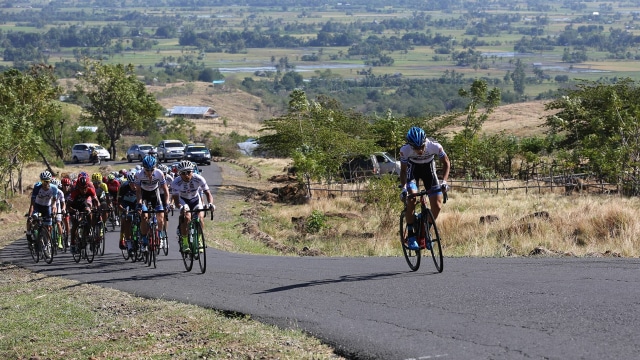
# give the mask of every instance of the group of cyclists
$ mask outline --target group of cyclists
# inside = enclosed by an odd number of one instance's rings
[[[28,213],[29,220],[34,213],[42,214],[45,226],[51,229],[53,216],[60,234],[76,234],[77,221],[69,221],[69,213],[81,211],[89,213],[92,226],[101,222],[105,224],[110,213],[115,212],[120,218],[115,219],[121,226],[119,244],[120,249],[132,250],[132,220],[136,211],[142,220],[140,224],[142,251],[148,246],[148,209],[153,209],[157,216],[158,229],[165,233],[165,212],[176,207],[181,209],[178,230],[181,254],[190,251],[187,239],[187,225],[191,218],[190,209],[201,209],[205,207],[214,212],[213,198],[205,178],[195,172],[196,165],[186,160],[178,162],[171,171],[166,165],[159,164],[156,154],[148,154],[142,160],[142,164],[134,169],[110,173],[106,175],[95,173],[90,176],[83,171],[76,177],[67,176],[57,179],[48,171],[40,173],[40,182],[35,184]],[[450,163],[447,154],[439,143],[427,137],[423,129],[413,126],[406,135],[406,144],[400,148],[401,169],[400,174],[401,200],[407,204],[406,219],[408,234],[405,246],[413,250],[419,249],[414,228],[416,198],[408,199],[407,194],[418,193],[418,181],[426,188],[434,219],[437,218],[443,203],[443,194],[448,188],[446,181],[449,175]],[[75,251],[76,240],[74,235],[69,239],[58,236],[57,246],[61,248],[64,241],[70,241],[71,250]],[[443,181],[437,180],[435,158],[440,160],[443,172]],[[31,230],[32,221],[27,221],[27,239],[32,245]],[[166,234],[160,233],[160,239],[166,239]],[[198,212],[198,216],[203,219],[203,212]]]
[[[139,227],[142,252],[147,251],[149,226],[147,222],[148,210],[153,209],[156,214],[161,239],[166,239],[165,212],[171,209],[181,209],[178,226],[180,253],[190,252],[187,240],[187,225],[191,218],[191,209],[199,209],[206,208],[214,212],[213,197],[206,181],[203,176],[194,172],[196,166],[192,162],[185,160],[179,162],[171,169],[160,163],[153,154],[144,157],[141,164],[129,170],[125,169],[104,174],[97,172],[90,175],[84,171],[77,174],[64,174],[59,179],[46,169],[40,175],[40,181],[34,185],[31,197],[31,202],[27,213],[26,236],[30,249],[34,246],[35,240],[32,235],[33,219],[39,215],[42,219],[42,223],[50,234],[53,226],[57,226],[57,238],[52,238],[52,245],[61,249],[67,246],[75,254],[78,234],[86,233],[87,229],[76,230],[79,225],[79,217],[70,215],[78,213],[87,213],[91,227],[106,229],[107,221],[111,220],[115,226],[120,226],[119,249],[131,251],[133,247],[132,222],[134,218],[133,214],[137,213],[140,220]],[[101,229],[98,237],[105,236]],[[203,212],[199,212],[202,221]],[[168,246],[162,242],[161,247]]]

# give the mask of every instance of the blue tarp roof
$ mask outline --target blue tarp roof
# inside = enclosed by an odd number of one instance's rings
[[[212,108],[208,107],[186,106],[185,106],[176,106],[171,109],[170,115],[204,115]]]

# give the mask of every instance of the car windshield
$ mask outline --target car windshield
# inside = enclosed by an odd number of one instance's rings
[[[100,150],[104,149],[103,147],[99,145],[95,145],[94,147],[96,150]]]
[[[149,150],[153,147],[150,145],[142,145],[138,148],[141,150]]]
[[[206,151],[207,149],[203,146],[200,146],[196,147],[191,147],[187,149],[187,151],[192,152]]]
[[[178,143],[167,143],[166,142],[165,147],[170,148],[182,148],[183,146],[182,144]]]

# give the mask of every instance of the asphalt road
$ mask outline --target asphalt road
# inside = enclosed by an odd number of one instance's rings
[[[33,264],[22,238],[0,252],[0,260],[13,263],[50,276],[61,276],[96,285],[118,289],[144,297],[170,299],[226,311],[248,314],[262,322],[304,330],[338,349],[343,356],[359,359],[635,359],[640,355],[640,259],[592,258],[445,258],[445,271],[439,275],[428,257],[424,259],[420,270],[411,273],[402,257],[364,258],[289,257],[243,255],[207,249],[207,273],[199,274],[196,263],[191,273],[185,272],[175,241],[176,214],[171,220],[170,238],[172,247],[168,256],[160,255],[156,269],[124,260],[117,246],[116,233],[109,233],[105,255],[88,264],[84,260],[76,265],[68,254],[57,257],[52,264]],[[215,184],[219,177],[213,166],[204,168],[205,175]]]

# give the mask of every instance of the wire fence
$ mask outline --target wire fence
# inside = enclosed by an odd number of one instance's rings
[[[512,179],[494,179],[490,180],[480,179],[449,179],[448,182],[453,192],[488,193],[509,193],[519,191],[526,193],[558,193],[567,195],[576,194],[620,194],[620,189],[618,185],[595,179],[590,173],[540,177],[534,177],[528,180]],[[356,182],[334,183],[329,184],[308,182],[306,185],[309,196],[315,198],[330,198],[341,197],[360,198],[368,188],[369,178],[363,178]]]

